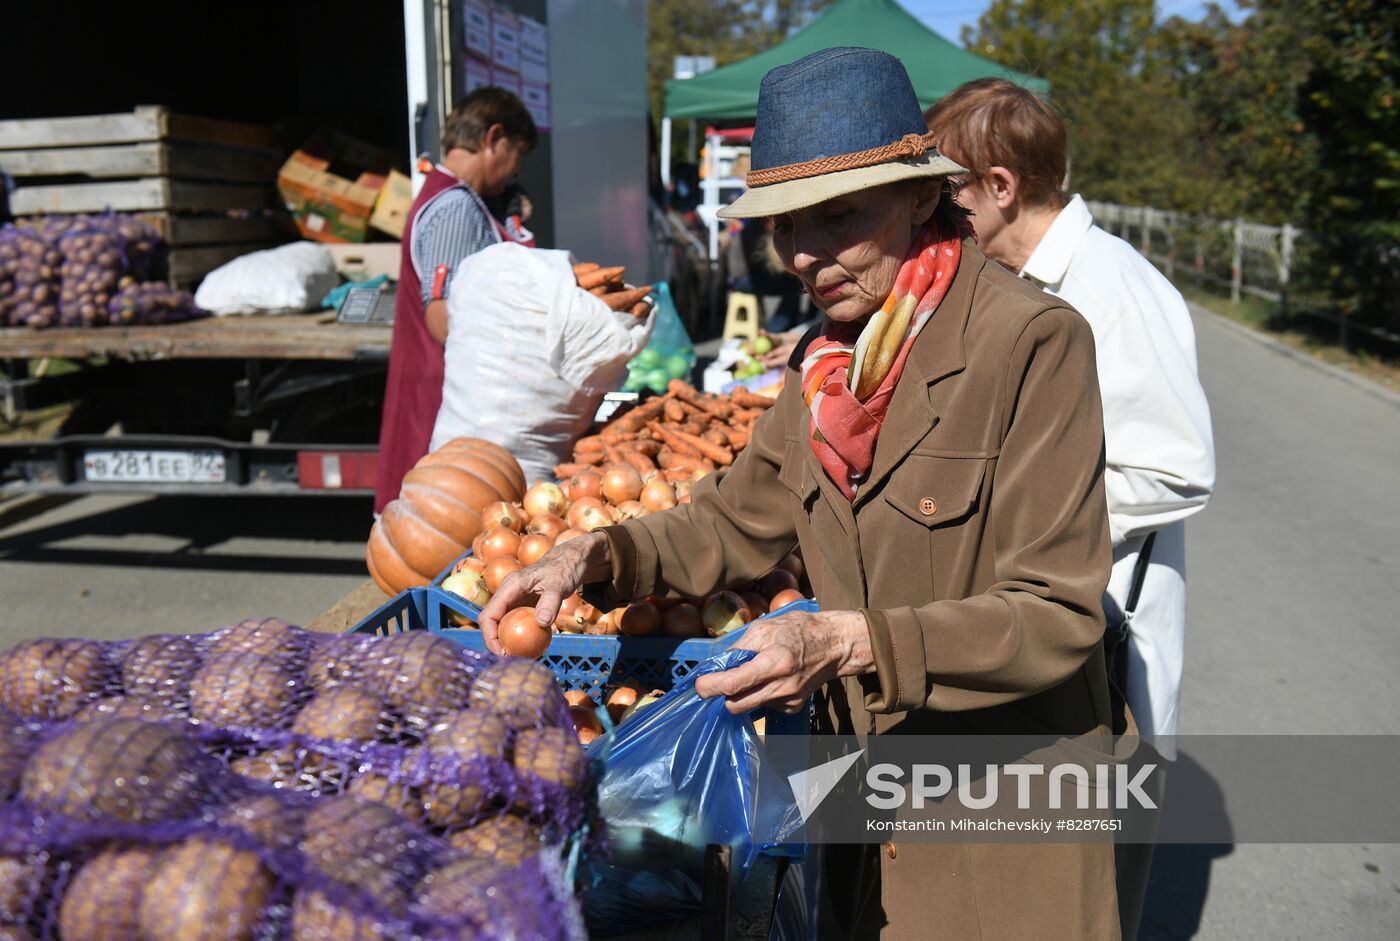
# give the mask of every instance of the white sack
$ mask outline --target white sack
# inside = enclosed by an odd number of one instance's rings
[[[447,300],[449,321],[442,402],[430,444],[434,449],[459,436],[483,437],[508,449],[520,463],[529,482],[554,479],[553,465],[570,460],[572,443],[587,430],[604,395],[619,388],[625,379],[627,363],[648,343],[655,319],[654,313],[641,320],[626,312],[613,312],[602,301],[577,286],[568,251],[530,249],[514,243],[499,243],[463,259],[454,274]]]
[[[264,313],[274,314],[295,313],[318,309],[322,298],[340,284],[333,254],[324,246],[310,241],[301,241],[272,249],[254,252],[237,258],[214,270],[205,277],[195,294],[195,304],[218,315]]]

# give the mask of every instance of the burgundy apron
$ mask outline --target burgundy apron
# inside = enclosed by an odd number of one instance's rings
[[[423,313],[422,276],[432,277],[432,272],[419,273],[414,266],[411,249],[414,224],[425,207],[442,194],[459,186],[467,190],[494,225],[499,240],[505,233],[485,209],[479,197],[444,168],[437,166],[426,176],[403,233],[390,359],[378,448],[375,503],[376,514],[399,494],[403,478],[428,451],[432,432],[440,405],[444,376],[444,348],[429,333]]]

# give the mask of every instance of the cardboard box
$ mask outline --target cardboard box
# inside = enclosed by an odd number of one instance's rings
[[[365,281],[383,275],[398,281],[403,248],[400,242],[362,244],[333,244],[327,246],[335,260],[337,271],[350,281]]]
[[[406,175],[395,170],[391,170],[379,194],[369,221],[370,226],[397,239],[401,239],[411,211],[414,197],[411,179]]]
[[[292,214],[303,237],[320,242],[363,242],[366,238],[369,221],[387,177],[397,161],[392,154],[334,131],[319,131],[284,163],[278,175],[278,190],[285,205]]]

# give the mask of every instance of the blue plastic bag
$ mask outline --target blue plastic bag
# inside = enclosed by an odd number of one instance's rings
[[[651,338],[646,346],[630,361],[624,391],[640,391],[647,388],[663,394],[670,379],[676,378],[688,381],[696,360],[693,344],[679,316],[667,284],[661,281],[656,287],[655,324]]]
[[[736,667],[755,656],[753,651],[731,649],[706,661],[661,699],[589,747],[589,758],[605,762],[598,789],[598,812],[606,828],[609,856],[591,863],[584,896],[585,920],[593,934],[621,933],[690,918],[700,913],[705,851],[708,844],[729,844],[733,850],[731,872],[736,881],[744,877],[761,851],[800,857],[805,848],[791,843],[802,824],[790,784],[769,763],[750,716],[729,714],[723,698],[701,699],[694,691],[695,677]]]

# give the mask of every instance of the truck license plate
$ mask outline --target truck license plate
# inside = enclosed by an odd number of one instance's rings
[[[87,451],[84,456],[85,476],[90,481],[125,483],[223,483],[226,479],[225,457],[220,451],[168,451],[118,450],[114,451]]]

